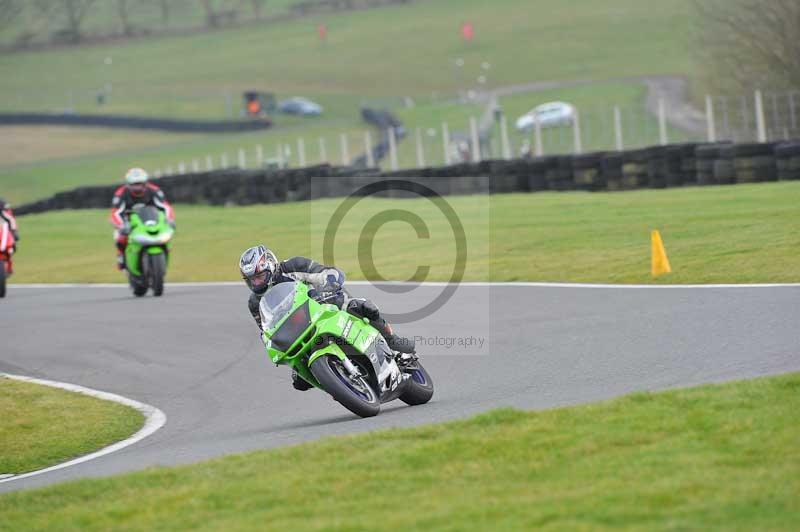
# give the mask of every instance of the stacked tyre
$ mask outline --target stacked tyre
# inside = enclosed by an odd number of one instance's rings
[[[723,158],[727,158],[730,144],[725,143],[715,143],[711,144],[701,144],[696,147],[694,153],[695,157],[696,181],[698,185],[716,185],[722,183],[717,180],[717,176],[728,182],[732,182],[733,168],[732,160],[729,169]],[[723,160],[722,164],[717,164],[719,160]]]
[[[576,155],[572,160],[573,166],[573,180],[575,184],[575,188],[579,190],[594,191],[602,190],[606,188],[605,180],[602,171],[602,163],[605,153],[603,152],[597,152],[580,155]]]
[[[667,188],[668,165],[668,161],[667,157],[668,151],[666,146],[655,146],[648,149],[648,154],[647,169],[649,186],[652,188]]]
[[[622,181],[622,189],[627,190],[642,188],[649,185],[648,163],[651,153],[651,148],[645,148],[643,149],[628,151],[623,154]]]
[[[750,144],[738,144],[733,147],[733,164],[735,172],[735,183],[750,183],[770,181],[776,181],[778,178],[774,152],[775,146],[769,143],[754,143]]]
[[[549,189],[559,191],[573,190],[575,186],[572,173],[572,156],[556,156],[553,165],[547,171],[546,177]]]
[[[777,145],[774,150],[775,154],[778,179],[783,180],[800,180],[800,142],[788,142]]]
[[[611,152],[606,154],[605,154],[601,162],[601,168],[603,179],[606,185],[607,190],[611,191],[622,190],[623,170],[623,157],[622,153],[616,152]]]

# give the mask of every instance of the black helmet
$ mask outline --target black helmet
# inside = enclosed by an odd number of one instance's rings
[[[239,266],[241,274],[247,285],[253,292],[259,295],[263,294],[271,287],[275,280],[279,265],[278,260],[274,253],[263,245],[258,245],[248,249],[241,255]]]

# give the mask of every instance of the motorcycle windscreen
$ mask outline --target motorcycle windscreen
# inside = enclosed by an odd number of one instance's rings
[[[159,211],[156,207],[147,205],[148,206],[144,206],[140,204],[135,206],[133,210],[134,210],[144,224],[147,225],[157,224],[159,221]]]
[[[271,336],[271,342],[272,348],[285,353],[288,351],[292,344],[296,342],[311,325],[309,304],[306,302],[289,315],[289,316]]]
[[[259,305],[259,309],[262,326],[262,330],[269,333],[289,312],[294,305],[296,282],[278,283],[268,290],[262,298]]]

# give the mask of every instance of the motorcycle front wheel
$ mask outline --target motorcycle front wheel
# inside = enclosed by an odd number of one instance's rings
[[[324,390],[343,406],[360,417],[374,417],[380,412],[380,398],[364,377],[353,378],[340,359],[334,356],[322,356],[314,361],[309,369]]]
[[[166,271],[166,259],[164,253],[160,253],[155,255],[149,255],[150,267],[148,268],[151,279],[151,288],[152,286],[154,296],[158,297],[162,295],[164,290],[164,279]]]

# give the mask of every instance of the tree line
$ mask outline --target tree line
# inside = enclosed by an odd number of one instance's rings
[[[100,36],[119,35],[132,36],[141,33],[152,33],[172,27],[174,19],[189,14],[200,15],[206,27],[215,28],[241,20],[257,20],[263,18],[267,0],[106,0],[102,2],[95,0],[0,0],[0,29],[19,27],[17,44],[21,45],[43,39],[63,43],[79,43],[88,37],[86,28],[87,22],[104,8],[106,18],[100,22],[108,26],[100,31]],[[160,20],[157,27],[140,27],[144,13],[151,15],[156,11]],[[41,35],[44,27],[50,35]]]

